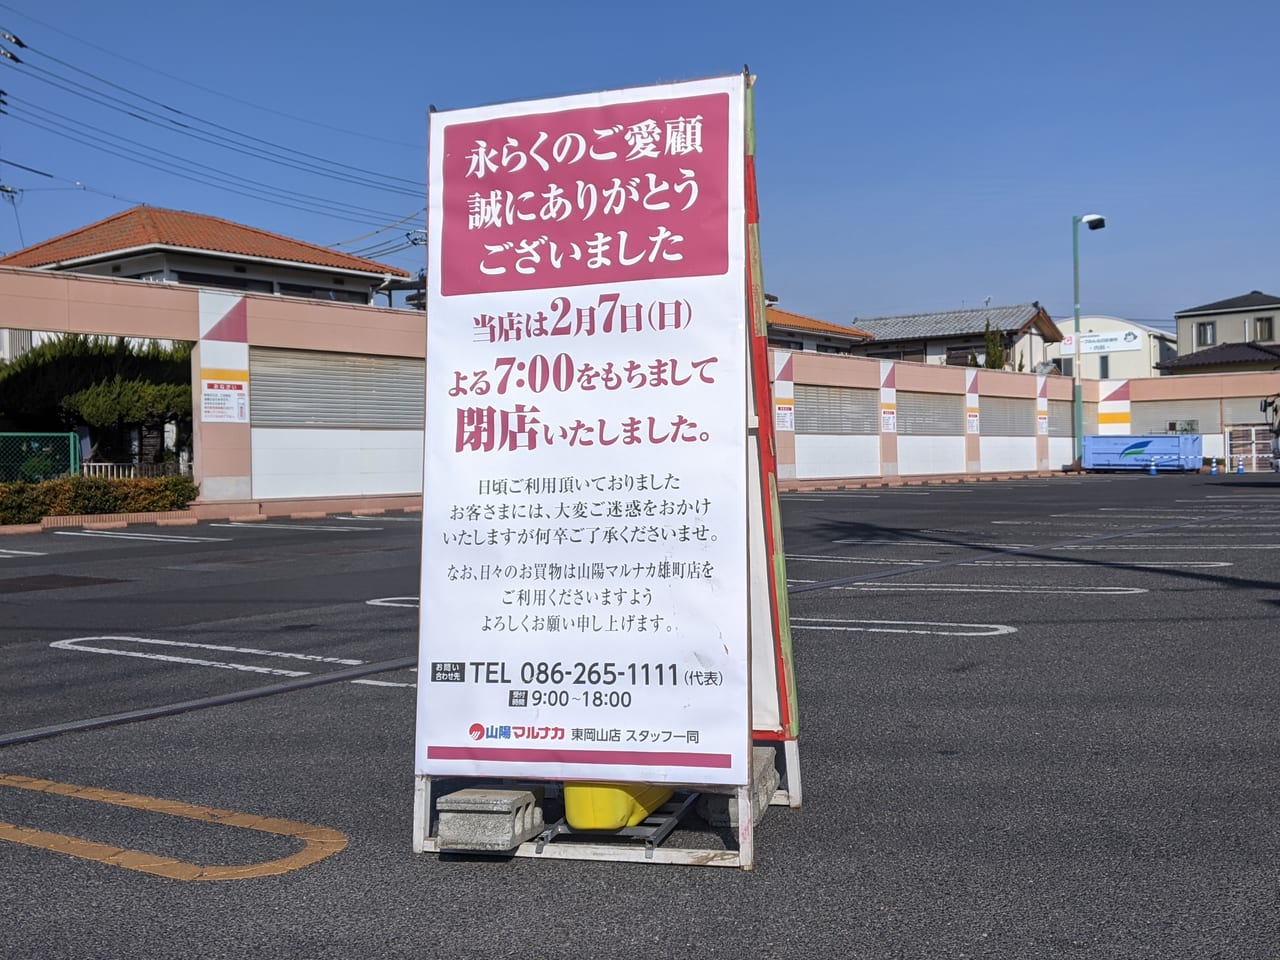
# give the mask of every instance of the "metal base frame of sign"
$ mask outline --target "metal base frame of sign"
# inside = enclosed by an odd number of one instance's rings
[[[770,806],[786,806],[796,810],[802,806],[802,791],[798,739],[785,739],[778,744],[782,749],[779,772],[780,776],[779,785],[770,800]]]
[[[534,838],[506,851],[451,850],[442,846],[438,837],[432,834],[436,816],[431,776],[418,774],[415,779],[413,834],[414,853],[456,854],[570,860],[590,860],[685,865],[734,867],[750,871],[754,866],[754,812],[751,785],[711,789],[717,792],[732,792],[737,802],[738,821],[737,830],[738,850],[727,850],[665,847],[661,845],[670,835],[705,787],[672,785],[678,796],[637,827],[613,831],[575,831],[562,821],[553,824]]]

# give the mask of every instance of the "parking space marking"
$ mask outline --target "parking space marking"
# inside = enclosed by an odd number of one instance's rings
[[[420,597],[390,597],[384,598],[373,599],[366,601],[367,605],[386,607],[394,607],[418,609],[420,604]]]
[[[352,521],[365,523],[370,522],[404,522],[422,524],[421,517],[397,517],[381,515],[373,516],[338,515],[332,517],[333,520]]]
[[[64,536],[93,537],[156,542],[230,542],[229,538],[189,536],[174,534],[154,534],[132,533],[120,531],[92,531],[88,530],[74,531],[60,531],[54,531],[55,535]]]
[[[852,564],[862,564],[883,565],[887,564],[921,566],[937,563],[937,560],[898,560],[887,558],[855,557],[837,557],[817,555],[801,555],[787,554],[786,561]]]
[[[195,649],[346,666],[359,666],[367,662],[359,659],[328,657],[318,655],[222,645],[117,635],[104,635],[71,638],[50,643],[50,647],[62,650],[152,660],[171,663],[296,678],[312,675],[312,671],[288,669],[168,654],[86,645],[93,641],[113,641],[142,645]],[[416,688],[416,683],[410,683],[356,679],[348,682],[373,686]]]
[[[1055,596],[1064,594],[1092,596],[1126,596],[1149,593],[1147,589],[1136,586],[1041,586],[1034,584],[887,584],[883,582],[872,582],[872,584],[847,584],[840,586],[833,586],[832,590],[858,590],[868,594],[872,591],[885,591],[891,593],[926,594],[930,593],[951,594],[1013,594]],[[795,580],[796,584],[812,584],[813,580]]]
[[[1033,547],[1032,544],[1015,543],[963,542],[944,542],[934,539],[838,539],[830,542],[837,544],[846,545],[885,545],[937,549],[940,545],[995,550],[1026,549]]]
[[[83,644],[92,641],[118,641],[136,644],[199,649],[233,653],[353,666],[362,665],[363,660],[324,657],[313,655],[220,645],[127,636],[105,635],[74,638],[52,642],[50,646],[56,649],[138,658],[248,672],[294,677],[307,676],[311,671],[291,670],[213,660],[209,660],[140,651],[88,646]]]
[[[792,617],[791,622],[793,630],[831,631],[836,632],[857,632],[971,637],[1008,635],[1017,632],[1017,628],[1009,625],[919,621],[874,620],[851,620],[836,618],[818,618]],[[934,629],[930,628],[953,628],[949,629]]]
[[[24,557],[47,556],[42,552],[17,550],[9,549],[0,549],[0,559],[6,559]]]
[[[1158,571],[1164,569],[1194,569],[1227,567],[1235,565],[1228,561],[1171,561],[1165,562],[1089,561],[1087,569],[1098,568],[1150,569]],[[1008,567],[1067,567],[1082,569],[1082,562],[1073,560],[1066,561],[1010,560],[978,560],[959,564],[961,566]]]
[[[1198,551],[1215,550],[1273,550],[1280,549],[1280,544],[1272,543],[1246,544],[1162,544],[1144,541],[1127,544],[1066,544],[1046,547],[1047,550],[1099,551],[1106,550],[1139,550],[1143,551],[1194,550]]]
[[[325,525],[314,525],[256,522],[209,523],[210,527],[231,528],[241,528],[272,529],[296,531],[346,532],[365,532],[382,530],[382,527],[356,527]]]
[[[284,874],[319,862],[343,850],[349,839],[340,832],[329,828],[141,795],[75,785],[23,776],[0,774],[0,786],[64,796],[147,812],[281,836],[301,841],[305,847],[296,853],[275,860],[239,865],[200,865],[144,852],[20,826],[0,821],[0,840],[7,841],[172,880],[203,881],[247,879]]]
[[[913,559],[858,557],[838,557],[811,555],[786,555],[786,561],[804,562],[927,567],[942,562],[934,559]],[[1088,561],[1090,567],[1111,567],[1131,569],[1194,569],[1228,567],[1234,564],[1229,561],[1133,561]],[[955,566],[1000,567],[1037,567],[1082,568],[1082,561],[1074,560],[969,560],[951,564]]]

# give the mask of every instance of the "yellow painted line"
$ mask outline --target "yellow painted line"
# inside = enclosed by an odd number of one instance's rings
[[[240,865],[199,865],[144,852],[18,826],[0,821],[0,841],[7,841],[175,880],[223,880],[246,879],[287,873],[318,862],[344,849],[348,841],[345,835],[335,830],[282,819],[264,817],[158,798],[14,775],[0,774],[0,786],[71,797],[149,812],[283,836],[303,841],[305,847],[296,853],[276,860]]]
[[[1099,412],[1098,417],[1098,422],[1110,424],[1131,423],[1131,412]]]
[[[240,381],[247,382],[249,379],[249,370],[237,370],[213,368],[201,368],[201,380],[226,381]]]

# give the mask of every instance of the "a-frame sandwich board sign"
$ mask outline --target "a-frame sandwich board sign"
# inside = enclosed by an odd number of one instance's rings
[[[751,866],[752,635],[749,519],[761,485],[750,485],[749,425],[752,357],[746,312],[745,76],[437,113],[431,115],[426,426],[414,847],[433,850],[432,778],[530,781],[613,781],[692,785],[736,794],[739,810],[738,851],[645,850],[645,860]],[[635,859],[615,845],[548,845],[534,852],[525,843],[516,854]]]
[[[750,548],[752,619],[753,732],[757,743],[776,743],[780,749],[781,784],[772,802],[799,808],[802,798],[797,700],[778,487],[770,361],[760,238],[760,218],[755,168],[754,77],[744,73],[746,94],[744,168],[748,268],[746,301],[751,333],[751,406],[753,425],[749,462],[751,487]]]

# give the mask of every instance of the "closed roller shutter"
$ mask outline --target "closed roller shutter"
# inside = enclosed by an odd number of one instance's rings
[[[956,394],[938,394],[898,391],[896,395],[897,401],[897,430],[900,435],[964,436],[965,431],[964,396]]]
[[[1074,412],[1073,401],[1061,400],[1049,400],[1048,405],[1049,427],[1049,436],[1058,437],[1069,437],[1074,436]]]
[[[1184,421],[1196,421],[1198,433],[1219,433],[1222,429],[1220,402],[1216,399],[1202,399],[1198,400],[1138,402],[1131,404],[1131,432],[1135,435],[1170,433],[1169,424]],[[1260,420],[1255,402],[1254,412],[1248,420],[1256,422]]]
[[[979,405],[981,434],[985,436],[1004,436],[1031,437],[1036,435],[1036,408],[1034,399],[1023,399],[981,396]]]
[[[256,348],[250,348],[251,425],[258,427],[296,427],[423,429],[425,361],[419,359]]]
[[[1260,409],[1261,397],[1252,398],[1224,398],[1223,403],[1224,412],[1223,418],[1224,424],[1265,424],[1268,419],[1266,414],[1262,413]]]
[[[879,432],[878,391],[871,389],[813,385],[797,383],[794,387],[795,405],[795,430],[797,434],[873,435]]]

